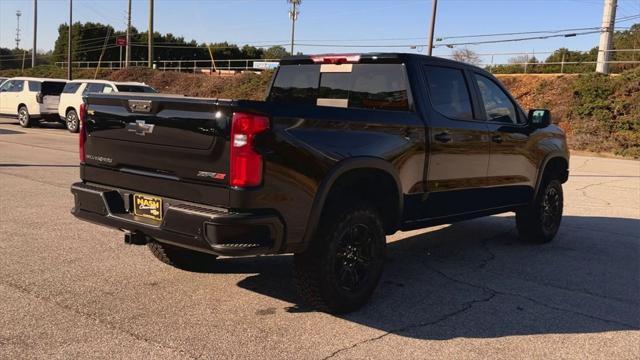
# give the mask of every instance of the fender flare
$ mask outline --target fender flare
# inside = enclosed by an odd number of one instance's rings
[[[534,193],[532,199],[535,199],[538,195],[546,167],[551,160],[558,158],[565,160],[567,164],[567,172],[568,170],[569,158],[565,152],[559,151],[555,151],[548,154],[541,163],[538,173],[535,186]]]
[[[314,198],[303,239],[303,246],[306,248],[310,243],[319,223],[322,212],[329,194],[333,186],[340,176],[351,170],[362,169],[374,169],[383,171],[393,177],[398,193],[398,223],[400,222],[403,206],[403,190],[396,169],[388,162],[380,158],[372,157],[354,157],[339,162],[329,171],[319,185]]]

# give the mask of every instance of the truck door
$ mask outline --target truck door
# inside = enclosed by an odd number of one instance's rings
[[[429,218],[468,213],[484,208],[486,201],[484,191],[489,160],[490,146],[487,125],[479,112],[477,103],[474,99],[470,80],[464,68],[448,63],[442,65],[429,63],[422,68],[431,108],[427,112],[429,151],[426,184],[428,195],[424,205],[426,209],[422,212]]]
[[[537,172],[537,165],[536,160],[528,146],[530,129],[527,125],[526,117],[516,103],[500,85],[489,76],[474,71],[473,75],[487,124],[491,141],[487,185],[491,190],[492,207],[498,207],[526,203],[532,194]]]

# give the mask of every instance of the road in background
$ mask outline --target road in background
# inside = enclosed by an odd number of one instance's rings
[[[518,242],[512,213],[389,236],[386,272],[370,303],[358,312],[340,317],[317,312],[299,303],[292,281],[292,257],[222,258],[206,273],[193,273],[175,269],[156,261],[145,247],[125,246],[120,232],[79,221],[68,214],[73,202],[68,186],[78,179],[77,137],[58,127],[22,129],[12,120],[0,120],[0,358],[12,359],[37,357],[86,358],[228,358],[291,359],[360,358],[394,359],[403,358],[637,358],[640,351],[640,161],[572,156],[570,181],[565,185],[565,217],[555,242],[537,247]]]

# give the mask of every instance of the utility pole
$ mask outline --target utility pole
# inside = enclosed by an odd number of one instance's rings
[[[613,41],[613,34],[615,26],[616,9],[617,5],[617,0],[605,0],[600,37],[597,61],[596,72],[606,74],[609,72],[609,64]]]
[[[17,20],[16,35],[15,39],[16,45],[16,50],[17,48],[18,50],[21,39],[20,36],[21,29],[20,28],[20,17],[22,16],[22,12],[19,10],[17,10],[16,13]]]
[[[72,23],[73,25],[72,18],[72,10],[73,6],[72,1],[74,0],[69,0],[69,15],[68,38],[68,47],[67,62],[67,66],[68,70],[67,75],[68,80],[72,80]]]
[[[437,9],[437,0],[432,0],[432,11],[430,29],[429,35],[428,50],[428,55],[430,56],[432,55],[433,47],[433,43],[435,26]]]
[[[125,68],[129,67],[129,64],[131,56],[130,36],[131,20],[131,10],[132,0],[128,0],[127,24],[126,37],[125,61]]]
[[[154,20],[154,0],[149,0],[149,19],[148,42],[148,64],[149,68],[153,68],[154,50],[153,46],[154,42],[153,38],[154,30],[153,24]]]
[[[37,0],[34,0],[33,13],[33,39],[32,60],[32,68],[36,66],[36,57],[37,35]]]
[[[288,2],[292,4],[292,8],[289,12],[289,16],[292,21],[291,40],[291,46],[290,55],[294,55],[295,32],[295,24],[297,20],[299,13],[297,9],[300,5],[302,1],[302,0],[288,0]]]

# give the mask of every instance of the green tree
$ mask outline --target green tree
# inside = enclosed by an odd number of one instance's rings
[[[264,51],[263,58],[266,59],[281,59],[289,55],[288,51],[283,47],[281,46],[273,46]]]

